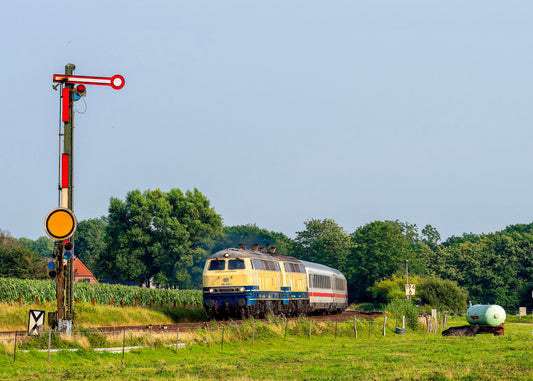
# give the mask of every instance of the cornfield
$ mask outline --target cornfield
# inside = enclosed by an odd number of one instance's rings
[[[112,299],[117,304],[122,302],[126,305],[135,305],[136,299],[140,305],[149,305],[150,300],[155,304],[162,303],[166,305],[176,303],[176,304],[191,303],[196,304],[202,302],[202,292],[199,290],[182,290],[150,289],[134,286],[129,286],[105,284],[93,284],[81,282],[75,282],[73,297],[78,299],[79,302],[90,302],[94,299],[97,304],[110,304]],[[37,296],[40,302],[49,302],[56,301],[56,285],[55,281],[47,280],[30,280],[7,278],[0,278],[0,302],[9,303],[18,303],[20,295],[22,303],[28,304],[35,303]]]

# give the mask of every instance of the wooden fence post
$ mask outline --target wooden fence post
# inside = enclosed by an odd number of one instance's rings
[[[14,362],[16,361],[16,357],[17,343],[17,331],[15,331],[15,335],[14,350],[14,357],[13,355]]]
[[[178,352],[179,344],[179,328],[177,328],[176,346],[176,352]]]
[[[22,305],[22,297],[23,296],[19,295],[19,306]]]
[[[48,346],[48,362],[50,362],[50,358],[51,344],[51,338],[52,330],[49,331]]]
[[[253,321],[252,332],[252,345],[254,345],[255,341],[255,320]]]
[[[356,340],[358,336],[357,331],[356,319],[356,315],[354,314],[353,324],[354,328],[354,334]]]
[[[384,316],[383,331],[383,336],[386,336],[386,328],[387,316]]]
[[[152,299],[150,299],[149,302],[149,308],[152,309]]]
[[[114,305],[114,300],[115,299],[111,298],[111,304],[110,302],[112,308]]]
[[[135,302],[135,307],[138,308],[138,300],[136,297]]]
[[[94,308],[95,305],[95,298],[92,298],[92,304]]]
[[[39,303],[39,296],[37,296],[36,299],[36,304],[38,307]]]
[[[122,360],[124,360],[125,344],[125,329],[123,329],[123,339],[122,354]]]

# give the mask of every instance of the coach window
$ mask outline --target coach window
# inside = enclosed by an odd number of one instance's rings
[[[228,261],[228,270],[234,270],[245,269],[245,265],[244,260],[240,259],[232,259]]]
[[[210,262],[209,269],[210,270],[224,270],[225,268],[225,260],[213,260]]]

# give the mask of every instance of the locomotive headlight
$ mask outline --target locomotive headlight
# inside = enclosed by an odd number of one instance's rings
[[[209,291],[209,293],[214,293],[215,290],[212,288],[210,288]]]
[[[239,290],[240,292],[244,292],[245,291],[245,287],[240,287]]]

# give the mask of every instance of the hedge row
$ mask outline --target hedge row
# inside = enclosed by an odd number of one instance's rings
[[[109,304],[113,298],[115,305],[122,302],[126,305],[135,305],[135,300],[138,300],[139,305],[149,305],[151,300],[155,305],[161,303],[165,304],[202,303],[202,292],[199,290],[182,290],[150,289],[134,286],[129,286],[106,284],[93,284],[82,282],[74,282],[74,293],[73,297],[78,299],[79,302],[92,302],[94,297],[96,303],[101,304]],[[23,303],[28,304],[35,303],[37,296],[40,302],[49,302],[56,301],[56,282],[49,280],[30,280],[7,278],[0,278],[0,302],[9,303],[18,303],[21,295]]]

